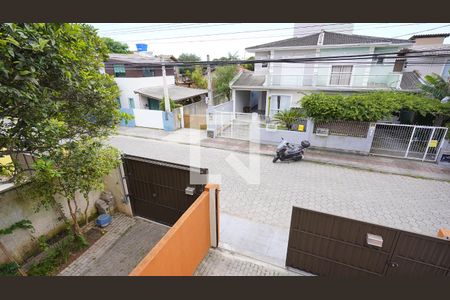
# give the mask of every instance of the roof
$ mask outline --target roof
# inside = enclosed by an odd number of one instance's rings
[[[265,81],[265,75],[256,75],[252,72],[247,71],[243,71],[239,77],[237,79],[232,85],[235,86],[247,86],[252,87],[259,86],[263,86],[263,85]]]
[[[443,37],[445,38],[450,36],[450,33],[441,33],[437,34],[426,34],[414,35],[409,38],[409,40],[413,40],[419,38],[428,38]]]
[[[125,63],[140,64],[146,64],[151,63],[155,64],[161,62],[161,58],[158,57],[141,54],[136,53],[126,54],[120,54],[110,53],[108,61],[117,61]],[[163,57],[163,61],[167,62],[171,62],[172,60]]]
[[[397,39],[389,38],[368,36],[349,34],[336,33],[336,32],[323,31],[324,34],[323,45],[339,45],[362,44],[387,43],[388,44],[402,44],[407,43],[411,44],[414,43],[410,40]],[[294,47],[307,46],[317,46],[318,38],[321,33],[320,32],[302,37],[296,37],[292,38],[264,44],[250,47],[245,50],[252,50],[262,48]]]
[[[420,77],[415,71],[410,71],[412,72],[403,72],[402,81],[401,79],[400,88],[403,90],[412,91],[416,91],[420,90],[420,86],[422,83]]]
[[[179,101],[190,98],[200,95],[209,93],[208,91],[203,89],[199,89],[189,88],[173,85],[168,85],[169,98],[175,101]],[[146,87],[135,90],[134,92],[148,97],[162,101],[164,98],[164,86],[153,86],[151,87]]]

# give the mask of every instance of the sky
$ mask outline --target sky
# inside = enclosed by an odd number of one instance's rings
[[[99,36],[108,37],[128,44],[131,51],[136,49],[136,43],[148,43],[148,51],[152,51],[155,55],[164,54],[170,54],[177,57],[182,53],[193,53],[205,60],[207,55],[212,59],[237,53],[242,59],[249,58],[252,54],[245,51],[245,48],[257,45],[293,37],[294,23],[90,23],[98,29]],[[353,33],[363,35],[408,39],[411,35],[418,34],[445,33],[450,32],[450,23],[355,23]],[[449,45],[450,37],[443,42]],[[311,31],[316,29],[311,27]]]

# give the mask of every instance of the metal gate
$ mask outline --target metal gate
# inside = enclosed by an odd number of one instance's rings
[[[262,115],[258,115],[256,119],[251,119],[253,118],[252,113],[244,113],[222,112],[214,112],[214,121],[216,125],[217,131],[217,136],[227,138],[237,139],[246,141],[250,140],[250,127],[252,123],[257,124],[265,124],[266,117]]]
[[[450,276],[450,241],[373,224],[305,209],[293,207],[286,262],[286,266],[297,268],[318,275],[348,277],[362,277],[401,276],[405,277],[432,276]]]
[[[396,157],[426,161],[436,161],[441,147],[448,129],[444,127],[418,126],[414,125],[392,124],[377,123],[371,147],[370,153],[376,155]]]
[[[124,155],[122,159],[123,161],[125,177],[127,183],[128,195],[134,216],[140,216],[167,225],[173,225],[198,197],[204,190],[207,179],[208,169],[200,168],[195,168],[188,166],[145,158],[128,155]],[[196,182],[203,181],[205,184],[191,184],[191,178],[195,178]]]

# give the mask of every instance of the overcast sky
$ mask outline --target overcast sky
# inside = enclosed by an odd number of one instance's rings
[[[294,23],[92,23],[99,31],[99,35],[103,37],[109,37],[128,44],[131,50],[136,50],[136,43],[148,43],[148,50],[156,54],[171,54],[177,57],[182,53],[195,53],[206,61],[206,54],[210,55],[211,59],[226,56],[229,52],[238,54],[240,58],[248,58],[252,54],[245,51],[245,48],[256,45],[289,38],[293,36]],[[353,33],[357,34],[383,37],[408,38],[414,34],[425,34],[450,32],[450,23],[355,23]],[[445,43],[450,43],[450,38],[446,38]]]

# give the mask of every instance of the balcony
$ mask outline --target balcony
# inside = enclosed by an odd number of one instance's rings
[[[323,74],[325,75],[290,75],[270,74],[266,75],[266,79],[264,86],[275,88],[278,87],[287,89],[292,88],[296,89],[301,88],[340,90],[365,89],[397,89],[400,83],[402,74],[390,72],[382,75],[353,74],[337,75]]]

